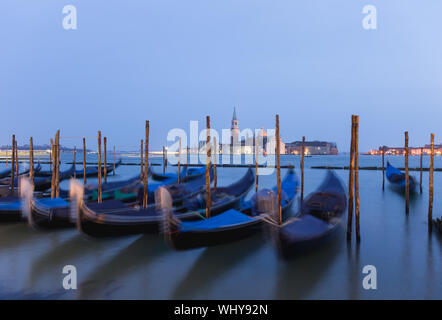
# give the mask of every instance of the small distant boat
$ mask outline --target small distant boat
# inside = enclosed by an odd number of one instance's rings
[[[333,171],[328,171],[326,178],[317,190],[308,196],[302,203],[300,212],[294,217],[290,219],[282,225],[274,228],[277,246],[279,251],[284,258],[289,258],[295,256],[299,253],[312,249],[321,245],[334,236],[343,224],[344,214],[347,203],[345,190],[341,180],[337,177]]]
[[[387,161],[386,175],[387,179],[390,183],[392,187],[396,190],[400,192],[405,192],[406,181],[405,174],[398,169],[393,166],[388,162]],[[409,175],[409,192],[412,193],[416,191],[416,184],[415,180],[413,176]]]
[[[220,214],[200,221],[181,221],[178,216],[167,210],[163,211],[167,225],[166,238],[173,248],[177,250],[182,250],[217,245],[231,242],[239,240],[260,232],[266,221],[272,220],[276,210],[276,187],[272,190],[263,190],[254,195],[250,202],[243,202],[239,208],[234,208],[227,210]],[[294,170],[290,169],[281,184],[282,203],[281,203],[283,214],[287,213],[291,207],[297,191],[298,181]]]

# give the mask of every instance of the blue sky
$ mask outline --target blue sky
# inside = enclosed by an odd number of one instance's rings
[[[86,136],[91,147],[96,145],[96,133],[99,128],[118,149],[137,149],[144,132],[144,120],[151,120],[151,148],[158,149],[165,143],[168,130],[174,128],[189,129],[189,120],[199,120],[202,128],[206,114],[210,115],[214,129],[229,128],[233,107],[237,107],[240,128],[274,128],[274,115],[279,112],[281,120],[281,134],[284,141],[299,140],[304,134],[308,140],[317,139],[335,141],[343,152],[348,150],[351,114],[360,114],[360,151],[383,145],[403,145],[405,129],[410,132],[410,145],[421,145],[429,142],[430,131],[436,133],[436,143],[442,134],[442,43],[440,39],[442,2],[438,0],[419,1],[411,0],[366,1],[352,0],[321,1],[265,0],[136,0],[128,1],[78,0],[1,0],[0,41],[0,101],[1,109],[0,144],[9,143],[12,132],[16,134],[19,144],[27,143],[31,134],[37,144],[47,143],[57,129],[61,129],[62,143],[69,146],[81,145],[81,137]],[[368,4],[376,5],[378,29],[370,31],[362,29],[362,7]],[[77,7],[78,29],[66,31],[62,27],[62,7],[69,4]]]

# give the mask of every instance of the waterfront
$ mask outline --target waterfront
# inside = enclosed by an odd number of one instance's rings
[[[361,243],[358,247],[354,240],[350,246],[346,242],[344,229],[336,239],[323,247],[289,262],[279,260],[272,245],[265,237],[256,237],[223,246],[180,252],[171,250],[159,235],[149,235],[104,239],[92,239],[79,234],[75,229],[46,232],[32,230],[25,224],[0,224],[0,298],[67,299],[174,299],[297,299],[442,299],[442,276],[439,271],[442,266],[442,237],[435,233],[429,237],[427,227],[428,193],[428,171],[423,174],[423,194],[416,194],[411,198],[409,215],[405,215],[405,198],[388,187],[382,192],[382,171],[360,171]],[[348,155],[337,156],[316,156],[305,159],[305,194],[311,192],[318,186],[325,174],[325,170],[310,169],[311,166],[348,166]],[[69,264],[77,267],[78,290],[65,291],[62,286],[62,267]],[[362,285],[362,267],[373,264],[377,269],[377,290],[363,290]],[[218,171],[218,185],[224,185],[234,181],[245,172],[245,168],[223,168]],[[442,173],[434,172],[435,197],[433,216],[441,216]],[[138,166],[120,166],[115,176],[110,176],[108,181],[124,179],[139,173]],[[381,166],[381,157],[360,155],[360,166]],[[273,187],[276,182],[276,174],[259,177],[260,188]],[[299,157],[284,155],[281,159],[281,165],[294,164],[299,177]],[[403,157],[394,156],[385,158],[395,166],[403,167]],[[348,170],[335,171],[348,184]],[[410,167],[419,167],[419,157],[410,157]],[[435,156],[435,168],[442,168],[442,158]],[[62,161],[71,161],[71,155],[62,155]],[[424,156],[424,167],[428,167],[430,157]],[[126,162],[136,162],[137,158],[122,158]],[[150,162],[161,163],[161,158],[152,158]],[[88,161],[96,161],[95,155],[88,155]],[[61,188],[67,188],[67,181],[62,181]],[[175,171],[176,167],[169,166],[168,171]],[[419,181],[419,173],[412,173]]]

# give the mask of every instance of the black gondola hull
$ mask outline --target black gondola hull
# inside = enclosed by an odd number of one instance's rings
[[[214,246],[238,241],[252,236],[261,233],[263,222],[260,218],[247,224],[242,224],[236,227],[224,228],[220,230],[218,229],[213,231],[189,232],[170,233],[168,236],[170,242],[174,249],[179,250],[185,250],[199,248],[204,244],[204,246]]]

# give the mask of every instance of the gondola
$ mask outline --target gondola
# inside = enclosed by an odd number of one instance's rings
[[[10,179],[11,169],[6,169],[0,172],[0,184],[8,184],[10,183]],[[21,176],[29,174],[30,169],[28,164],[24,165],[19,165],[19,176]],[[34,175],[41,171],[41,166],[39,163],[34,169]],[[16,174],[15,169],[14,167],[14,174]]]
[[[77,212],[77,226],[83,232],[91,236],[113,236],[146,233],[159,233],[163,221],[162,210],[154,204],[145,209],[141,208],[131,208],[126,206],[120,201],[106,201],[100,204],[96,203],[81,203]],[[224,187],[211,188],[213,215],[226,211],[227,209],[239,206],[241,200],[247,193],[253,185],[254,179],[254,174],[252,170],[248,170],[246,174],[238,181],[228,186]],[[204,197],[195,194],[194,196],[186,196],[186,200],[179,203],[175,200],[177,194],[188,194],[188,187],[184,187],[187,184],[174,184],[163,188],[171,195],[171,206],[174,211],[176,216],[183,220],[200,220],[204,218],[205,206]],[[204,181],[202,185],[205,190],[205,177],[201,177],[186,183],[193,184],[199,180]],[[77,194],[81,194],[81,189]],[[196,197],[199,199],[191,200]]]
[[[55,228],[71,227],[74,225],[73,221],[70,217],[70,208],[69,195],[70,191],[60,190],[60,197],[52,198],[32,198],[29,202],[30,209],[27,215],[29,221],[34,227],[50,229]],[[139,177],[123,181],[103,183],[102,186],[107,192],[103,192],[103,200],[113,198],[125,203],[125,205],[134,205],[138,197],[137,193],[141,185]],[[96,190],[92,187],[83,188],[83,201],[95,202],[94,197]],[[158,186],[151,184],[148,189],[156,189]],[[108,205],[110,200],[105,200]],[[113,196],[105,196],[111,194]]]
[[[134,207],[138,202],[144,189],[139,176],[123,181],[110,182],[102,184],[103,196],[107,193],[113,193],[111,200],[106,200],[101,203],[96,203],[91,196],[97,189],[86,188],[82,185],[76,187],[76,199],[80,199],[77,195],[81,193],[81,202],[88,208],[96,208],[100,213],[109,214],[115,213],[115,210],[135,210]],[[76,184],[72,179],[70,191],[60,190],[60,198],[50,198],[40,199],[30,198],[29,205],[28,219],[33,226],[41,228],[54,228],[71,227],[75,224],[76,216],[70,216],[72,209],[66,193],[70,193]],[[174,180],[167,180],[160,182],[148,184],[149,194],[148,200],[152,203],[154,200],[154,192],[160,186],[165,186],[174,191],[176,204],[182,203],[186,197],[193,196],[202,191],[205,181],[205,177],[200,177],[201,179],[177,185]],[[115,193],[119,193],[120,197],[115,197]],[[146,210],[151,210],[154,205]]]
[[[188,167],[184,167],[184,170],[181,170],[180,175],[180,181],[187,181],[185,180],[196,178],[200,176],[205,174],[205,166],[198,168]],[[178,173],[159,173],[154,171],[153,168],[149,168],[150,175],[154,180],[159,181],[167,180],[171,179],[178,180]]]
[[[173,248],[177,250],[183,250],[216,245],[223,244],[239,240],[261,232],[263,225],[274,221],[277,205],[277,190],[275,186],[274,190],[263,189],[252,197],[251,201],[243,201],[239,207],[226,210],[215,216],[199,221],[182,221],[178,215],[174,214],[171,210],[163,209],[166,228],[166,238]],[[291,207],[296,196],[298,183],[297,177],[293,169],[290,169],[281,184],[281,206],[282,212],[285,216]],[[167,203],[167,193],[162,190],[161,196],[166,198],[162,203]]]
[[[271,226],[274,233],[278,250],[283,258],[291,258],[298,254],[322,245],[336,234],[343,225],[344,213],[347,204],[345,188],[343,184],[333,171],[328,171],[325,179],[318,189],[307,197],[301,204],[299,213],[295,216],[284,223],[280,226]]]
[[[393,166],[388,162],[387,161],[386,176],[388,181],[389,181],[392,188],[397,191],[403,193],[405,192],[406,182],[405,174],[398,169]],[[416,191],[416,183],[414,177],[410,175],[409,178],[409,192],[412,193]]]
[[[60,177],[64,177],[69,178],[73,176],[75,167],[73,166],[75,165],[70,165],[72,166],[64,171],[60,171],[59,174]],[[37,177],[52,177],[52,170],[41,170],[37,172],[35,172],[34,176]]]
[[[0,222],[17,222],[22,220],[22,203],[20,197],[16,196],[6,196],[8,197],[4,197],[0,198]]]
[[[52,177],[50,176],[48,177],[34,177],[34,191],[40,192],[45,191],[51,188]],[[70,178],[72,175],[74,171],[73,167],[65,171],[59,173],[59,181],[62,181]],[[14,186],[18,186],[20,177],[27,175],[26,174],[22,174],[18,178],[14,178]],[[4,184],[7,185],[10,183],[10,178],[8,178],[7,181],[4,181]]]
[[[438,217],[440,218],[436,218],[432,220],[433,225],[437,232],[439,232],[439,234],[442,234],[442,218]]]

